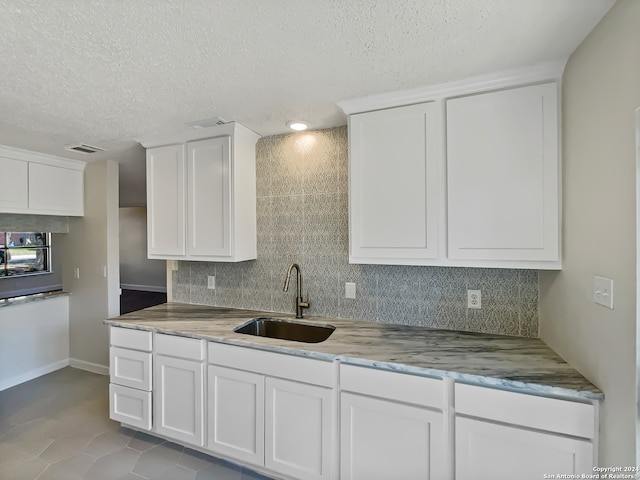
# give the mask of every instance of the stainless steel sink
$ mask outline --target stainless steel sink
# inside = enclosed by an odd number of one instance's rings
[[[235,328],[233,332],[250,335],[281,339],[309,343],[319,343],[325,341],[332,334],[335,329],[333,325],[319,324],[314,324],[275,318],[267,317],[259,317]]]

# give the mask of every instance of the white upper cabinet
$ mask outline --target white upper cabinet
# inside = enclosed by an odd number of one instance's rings
[[[561,269],[561,170],[559,154],[559,85],[563,64],[553,64],[498,74],[396,94],[387,94],[344,102],[340,105],[349,116],[350,263],[510,268]]]
[[[235,262],[257,258],[256,210],[255,144],[260,136],[236,123],[230,123],[219,126],[194,130],[164,137],[138,140],[147,150],[148,257],[152,259],[169,259]]]
[[[529,261],[559,262],[559,188],[557,86],[554,82],[447,100],[447,180],[448,202],[448,256],[453,259]]]
[[[438,258],[439,211],[441,182],[440,173],[439,142],[440,134],[436,103],[426,103],[354,115],[349,119],[350,137],[350,258],[353,263],[393,263],[394,259],[419,262]]]
[[[84,173],[85,163],[77,161],[4,146],[0,146],[0,170],[6,181],[0,194],[0,213],[33,214],[71,216],[82,216],[84,212]]]
[[[165,256],[178,256],[185,255],[185,241],[186,231],[184,227],[185,221],[185,170],[186,166],[184,145],[172,145],[147,150],[146,176],[147,182],[147,222],[148,254],[149,258],[161,258]]]
[[[0,211],[5,212],[11,212],[17,210],[28,210],[28,162],[16,160],[10,158],[0,157],[0,170],[4,179],[3,186],[0,190]]]
[[[232,252],[230,243],[233,238],[230,228],[230,169],[230,150],[231,146],[230,137],[226,136],[195,142],[187,143],[188,167],[188,192],[187,209],[189,213],[187,221],[188,254],[196,256],[230,256]]]

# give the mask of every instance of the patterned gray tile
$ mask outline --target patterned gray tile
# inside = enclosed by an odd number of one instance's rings
[[[303,195],[305,158],[304,147],[298,134],[287,135],[281,136],[282,142],[272,159],[272,169],[271,194],[275,196],[290,195]]]
[[[274,250],[280,254],[300,255],[303,251],[304,243],[304,195],[291,195],[285,196],[274,197],[272,206],[274,213],[273,217],[274,231],[273,236]]]
[[[392,266],[378,265],[349,265],[348,259],[348,131],[347,126],[299,134],[286,134],[261,138],[256,147],[258,260],[234,265],[224,275],[228,283],[218,279],[215,293],[206,289],[207,263],[181,261],[179,271],[174,273],[174,301],[293,313],[295,294],[282,292],[282,285],[289,263],[300,263],[312,306],[307,313],[347,318],[465,330],[537,336],[538,322],[536,309],[538,293],[538,272],[534,270]],[[468,312],[466,306],[466,289],[481,289],[483,296],[483,312]],[[357,299],[344,299],[345,281],[356,282]],[[241,283],[236,283],[241,269]],[[221,263],[217,268],[228,268]]]
[[[257,200],[257,204],[256,208],[257,212],[257,221],[256,225],[257,229],[257,250],[258,256],[266,255],[275,253],[274,240],[273,241],[274,229],[274,220],[273,201],[272,197],[259,197]]]
[[[305,158],[304,180],[303,189],[305,195],[321,193],[338,193],[339,189],[338,176],[338,158],[335,154],[327,153],[326,150],[327,145],[323,141],[318,141],[316,146],[316,150]],[[316,135],[317,140],[322,137]]]
[[[243,276],[244,262],[237,263],[218,263],[216,269],[216,280],[215,297],[216,305],[221,306],[236,306],[241,304],[242,300],[242,280]]]
[[[258,198],[270,196],[272,192],[271,186],[272,182],[273,160],[276,156],[277,140],[274,141],[274,137],[263,137],[256,143],[256,194]]]
[[[271,266],[274,262],[272,256],[262,256],[256,260],[244,262],[242,281],[242,299],[240,304],[235,306],[241,308],[265,310],[269,311],[272,310],[272,281]]]
[[[537,304],[521,305],[520,308],[520,330],[519,335],[527,337],[539,337],[538,309]]]
[[[524,278],[528,281],[523,281],[522,276],[519,286],[519,296],[518,300],[521,304],[525,304],[538,303],[538,287],[537,280],[534,282],[529,282],[527,277]]]
[[[417,326],[422,326],[420,314],[420,304],[418,300],[414,299],[402,299],[386,297],[378,300],[378,319],[379,323],[397,324]]]

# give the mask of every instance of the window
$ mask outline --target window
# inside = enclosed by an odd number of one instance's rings
[[[49,273],[51,272],[50,255],[50,234],[42,232],[0,232],[0,278]]]

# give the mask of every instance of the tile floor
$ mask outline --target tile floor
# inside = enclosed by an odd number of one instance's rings
[[[108,377],[68,367],[0,392],[0,480],[142,480],[270,480],[265,476],[166,441],[122,427],[108,418]]]

